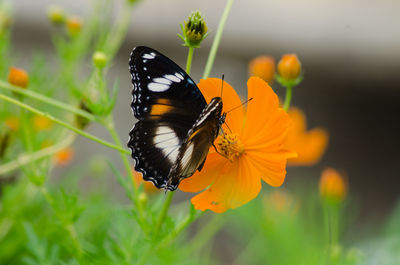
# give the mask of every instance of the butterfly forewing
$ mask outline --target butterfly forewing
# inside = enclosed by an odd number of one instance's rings
[[[135,160],[135,169],[143,174],[143,179],[152,181],[159,188],[175,189],[177,185],[168,187],[172,170],[177,168],[182,157],[182,152],[185,148],[188,134],[207,105],[203,96],[193,81],[177,64],[158,52],[148,47],[136,47],[131,54],[129,65],[133,84],[132,99],[131,105],[134,115],[138,120],[131,132],[128,144],[132,151],[132,156]],[[175,175],[181,173],[176,170]],[[185,159],[189,159],[187,155]]]

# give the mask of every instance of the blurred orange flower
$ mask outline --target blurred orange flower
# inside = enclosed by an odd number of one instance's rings
[[[23,88],[25,88],[28,86],[29,78],[29,77],[26,71],[25,70],[14,67],[10,67],[9,72],[8,78],[8,82],[13,85]]]
[[[258,77],[251,77],[248,81],[248,97],[253,99],[248,105],[246,114],[239,97],[233,88],[225,82],[223,86],[223,112],[239,107],[227,115],[226,122],[223,126],[225,137],[219,136],[216,140],[219,151],[223,156],[217,153],[211,148],[205,164],[201,172],[197,173],[181,182],[180,189],[186,192],[202,192],[194,197],[192,201],[196,209],[204,211],[208,209],[220,214],[230,208],[236,208],[248,202],[257,196],[261,188],[261,179],[272,186],[279,186],[283,183],[286,173],[286,161],[288,157],[296,156],[295,152],[285,149],[288,129],[290,121],[286,112],[279,107],[278,97],[267,83]],[[220,96],[221,86],[221,80],[216,78],[210,78],[205,80],[201,80],[198,86],[208,102],[215,96]]]
[[[316,164],[321,158],[326,149],[328,142],[328,135],[327,131],[321,128],[316,128],[306,131],[306,119],[304,113],[300,110],[296,108],[289,108],[288,114],[291,119],[291,124],[288,135],[287,148],[296,151],[298,155],[296,158],[290,158],[287,163],[292,166],[308,166]]]
[[[51,120],[48,118],[41,115],[34,115],[33,118],[33,125],[35,129],[40,131],[47,130],[51,129],[52,125],[53,125]]]
[[[144,181],[141,173],[134,170],[133,171],[133,180],[137,185],[138,186],[143,183],[145,192],[149,193],[153,193],[159,191],[159,189],[155,187],[153,183],[148,181]]]
[[[298,208],[298,204],[297,204],[292,196],[287,192],[281,189],[277,190],[275,190],[270,192],[267,196],[264,196],[264,206],[266,207],[266,211],[269,212],[271,208],[275,211],[280,212],[289,212],[293,213]]]
[[[326,168],[322,173],[319,184],[320,194],[322,198],[329,202],[337,203],[343,201],[347,194],[348,186],[347,182],[341,174],[335,170],[331,168]]]
[[[54,157],[56,166],[57,165],[61,165],[61,166],[69,164],[72,159],[74,155],[74,151],[72,148],[68,147],[66,148],[65,148],[56,153]]]
[[[10,116],[5,119],[5,123],[7,127],[8,126],[12,131],[16,131],[18,130],[20,126],[20,122],[19,117],[15,116]]]
[[[296,54],[284,54],[278,63],[278,72],[281,78],[288,81],[294,80],[299,77],[299,76],[301,72],[301,64]]]
[[[271,56],[258,56],[250,61],[249,64],[249,75],[251,76],[255,76],[259,77],[265,81],[271,84],[274,80],[275,72],[275,59]]]
[[[66,24],[68,33],[72,36],[75,36],[79,34],[81,30],[83,23],[82,19],[80,17],[76,16],[72,16],[68,18],[67,19]]]

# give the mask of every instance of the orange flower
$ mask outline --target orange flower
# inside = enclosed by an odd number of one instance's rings
[[[264,205],[267,209],[265,210],[270,211],[271,207],[274,211],[279,212],[285,212],[291,210],[289,211],[296,209],[296,203],[291,195],[283,190],[279,189],[280,190],[275,190],[270,192],[267,196],[264,196]]]
[[[223,113],[238,106],[234,111],[227,113],[226,122],[223,126],[225,137],[219,136],[216,141],[219,150],[224,156],[217,153],[211,148],[205,164],[201,172],[198,172],[191,177],[182,181],[179,187],[186,192],[202,192],[194,197],[192,201],[196,209],[204,211],[208,209],[218,213],[223,212],[230,208],[236,208],[248,202],[257,196],[261,188],[261,179],[272,186],[279,186],[283,183],[286,173],[286,159],[296,155],[285,148],[286,138],[290,120],[285,111],[279,107],[278,97],[267,83],[257,77],[251,77],[248,81],[248,97],[253,99],[248,105],[246,114],[239,97],[233,88],[225,82],[223,86]],[[214,78],[199,81],[198,85],[208,103],[214,96],[219,96],[221,89],[221,80]]]
[[[278,64],[278,72],[280,76],[281,77],[285,80],[289,81],[294,80],[300,75],[301,71],[301,64],[296,55],[297,54],[284,54]]]
[[[261,78],[265,81],[271,84],[274,80],[275,72],[275,59],[271,56],[258,56],[250,61],[249,64],[249,75],[252,76],[257,76]]]
[[[66,22],[67,29],[69,34],[74,37],[75,36],[76,36],[80,33],[83,23],[82,19],[80,17],[74,16],[72,16],[68,18]]]
[[[71,148],[68,147],[61,150],[55,154],[55,164],[60,165],[67,165],[72,159],[74,155],[74,150]]]
[[[52,125],[53,125],[51,120],[49,118],[39,115],[35,115],[33,118],[33,124],[35,129],[40,131],[47,130],[51,129]]]
[[[288,112],[289,118],[290,116],[292,122],[289,130],[288,137],[287,148],[296,151],[299,157],[289,159],[288,164],[292,166],[310,166],[316,164],[321,158],[326,149],[328,142],[328,134],[325,129],[319,128],[315,128],[309,131],[306,131],[306,119],[304,113],[300,110],[296,108],[291,108]]]
[[[16,116],[10,116],[5,119],[5,124],[13,131],[18,131],[18,130],[20,126],[20,122],[18,117]]]
[[[148,181],[144,181],[141,173],[134,170],[133,171],[133,180],[137,185],[138,186],[143,183],[144,187],[144,190],[148,193],[153,193],[159,191],[159,189],[155,187],[153,183]]]
[[[25,70],[13,67],[10,67],[9,72],[8,79],[9,83],[22,88],[26,88],[28,86],[29,78],[29,77],[26,71]]]
[[[319,184],[320,194],[322,198],[331,203],[338,203],[342,201],[346,197],[348,189],[347,181],[335,170],[331,168],[326,168],[322,173]]]

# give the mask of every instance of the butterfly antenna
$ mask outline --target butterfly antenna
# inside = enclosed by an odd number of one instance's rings
[[[220,96],[222,99],[223,90],[224,78],[224,74],[222,74],[222,79],[221,92],[221,96]]]
[[[247,100],[238,106],[237,106],[226,112],[227,113],[228,113],[246,104],[252,100],[254,99],[252,98],[251,98]]]

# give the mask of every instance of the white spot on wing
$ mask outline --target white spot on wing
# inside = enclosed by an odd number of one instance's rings
[[[149,54],[143,54],[142,58],[147,59],[154,59],[155,58],[155,54],[153,52]]]
[[[156,129],[156,134],[153,140],[156,147],[161,150],[161,151],[168,159],[172,164],[176,162],[179,152],[179,139],[175,133],[170,127],[166,126],[161,126]]]
[[[181,74],[177,72],[176,74],[175,72],[175,76],[182,80],[184,80],[184,78]]]
[[[180,79],[174,75],[165,75],[164,77],[174,82],[178,83],[182,80]]]
[[[148,88],[150,91],[157,92],[163,92],[169,89],[169,85],[157,83],[156,83],[153,82],[148,84]]]
[[[154,78],[153,81],[159,83],[168,85],[172,84],[172,81],[168,79],[160,77],[161,78]]]

